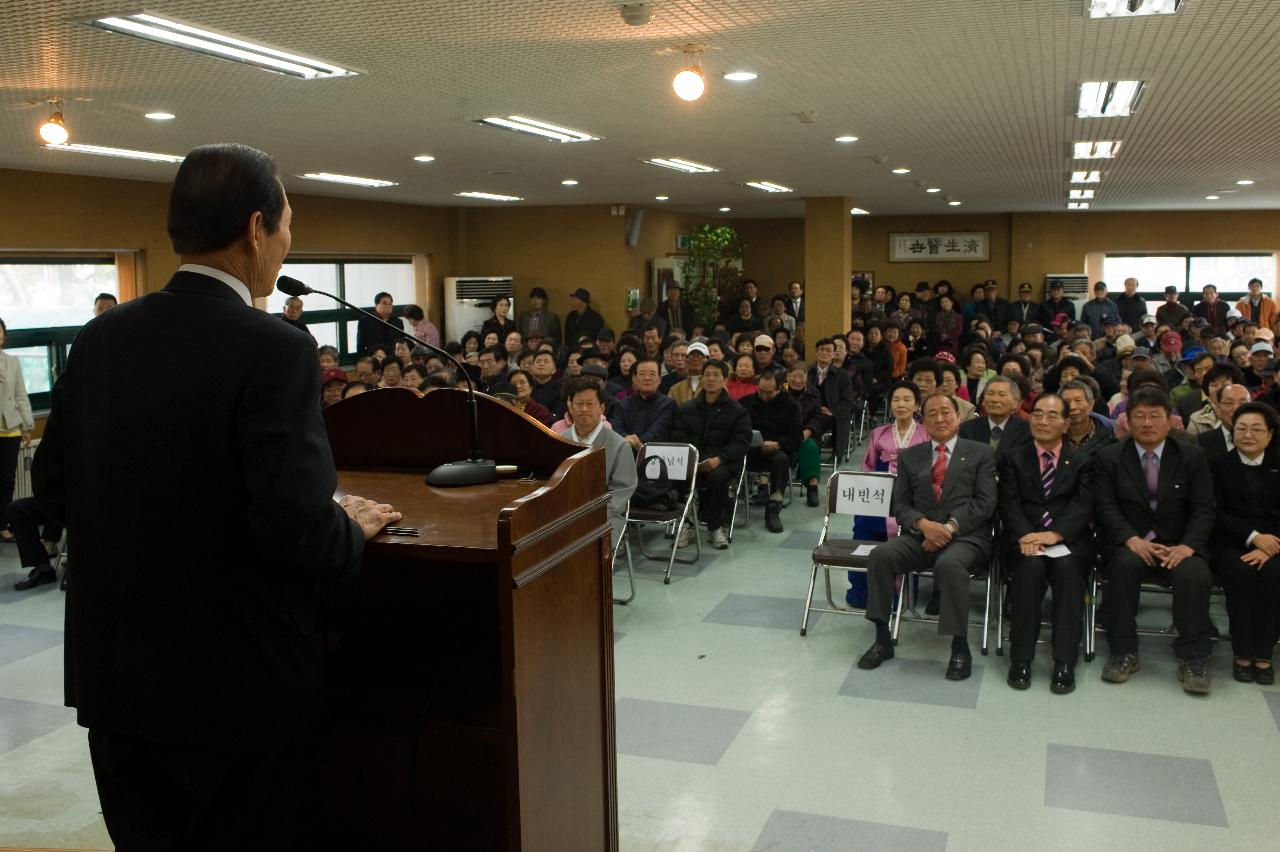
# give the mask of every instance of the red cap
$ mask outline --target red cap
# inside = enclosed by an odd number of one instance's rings
[[[1160,336],[1159,343],[1161,350],[1165,352],[1173,352],[1181,349],[1181,338],[1179,334],[1173,331],[1169,331]]]
[[[322,373],[322,385],[329,383],[331,381],[336,381],[347,382],[347,375],[345,371],[339,368],[327,368]]]
[[[934,355],[935,359],[939,361],[944,361],[951,364],[956,364],[956,358],[954,354],[948,351],[940,351]]]

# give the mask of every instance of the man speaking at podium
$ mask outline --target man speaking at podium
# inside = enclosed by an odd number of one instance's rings
[[[65,648],[65,694],[88,738],[104,819],[114,842],[121,849],[294,849],[304,844],[300,832],[321,716],[322,631],[316,581],[358,574],[364,542],[401,515],[389,506],[350,496],[335,504],[336,471],[319,410],[319,372],[312,338],[251,304],[270,292],[290,246],[291,210],[271,156],[241,145],[211,145],[192,150],[179,169],[170,197],[167,232],[183,264],[165,288],[92,319],[77,336],[66,368],[53,389],[50,417],[32,469],[38,503],[67,526],[78,569],[68,591]],[[155,354],[189,350],[194,341],[218,348],[218,359],[155,358]]]

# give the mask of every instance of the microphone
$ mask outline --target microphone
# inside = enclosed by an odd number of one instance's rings
[[[497,482],[497,469],[495,461],[483,458],[479,448],[478,413],[474,382],[462,363],[444,350],[419,339],[405,332],[402,327],[389,323],[374,313],[363,309],[331,293],[312,289],[297,279],[287,276],[279,276],[276,288],[285,295],[297,297],[314,294],[325,296],[380,323],[453,363],[468,385],[466,409],[468,418],[469,456],[466,460],[447,462],[433,469],[426,479],[426,484],[438,487],[454,487]]]

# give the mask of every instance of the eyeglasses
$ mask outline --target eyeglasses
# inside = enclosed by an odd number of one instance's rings
[[[1131,421],[1141,423],[1153,423],[1162,422],[1167,419],[1167,412],[1162,412],[1140,413],[1130,413],[1129,418]]]
[[[1262,436],[1268,434],[1271,430],[1264,426],[1243,426],[1237,425],[1233,430],[1234,434],[1242,435],[1249,434],[1247,435]]]
[[[1030,415],[1031,420],[1039,420],[1054,421],[1063,419],[1063,416],[1059,413],[1055,411],[1049,411],[1033,410]]]

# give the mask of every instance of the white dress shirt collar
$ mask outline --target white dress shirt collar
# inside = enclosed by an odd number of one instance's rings
[[[179,267],[179,272],[192,272],[216,279],[231,288],[248,306],[252,307],[252,298],[250,292],[245,284],[227,272],[214,268],[197,264],[184,264]]]
[[[1265,454],[1259,454],[1256,460],[1250,461],[1242,451],[1237,451],[1242,464],[1246,466],[1257,467],[1261,466],[1265,457]]]
[[[1162,462],[1162,454],[1165,447],[1166,441],[1162,441],[1160,444],[1154,447],[1152,451],[1156,457],[1157,462]],[[1135,441],[1135,447],[1137,451],[1140,463],[1144,461],[1147,450]]]
[[[605,422],[603,416],[595,428],[585,437],[579,435],[575,426],[573,426],[568,430],[573,440],[584,446],[593,446],[596,439],[604,428]]]

